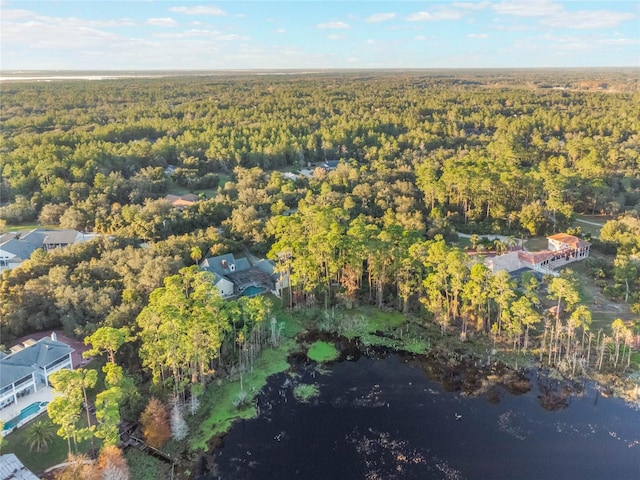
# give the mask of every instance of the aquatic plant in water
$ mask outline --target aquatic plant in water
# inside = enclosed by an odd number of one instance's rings
[[[410,337],[403,342],[402,349],[410,353],[419,354],[425,354],[429,352],[430,348],[430,342],[421,338],[417,337]]]
[[[333,344],[323,341],[315,341],[309,348],[307,354],[308,358],[314,361],[319,362],[323,362],[332,361],[337,359],[339,355],[338,351]]]
[[[296,399],[301,402],[308,402],[319,395],[319,387],[314,384],[299,384],[294,388],[293,393]]]

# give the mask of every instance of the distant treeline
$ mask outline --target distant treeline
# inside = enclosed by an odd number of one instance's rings
[[[222,187],[226,193],[199,213],[189,212],[187,221],[171,223],[172,229],[146,234],[148,238],[165,233],[180,233],[205,223],[218,223],[233,210],[238,193],[236,168],[296,169],[328,159],[342,159],[348,166],[331,190],[350,193],[361,212],[377,215],[389,208],[417,213],[425,222],[433,208],[457,222],[510,225],[523,216],[523,227],[532,234],[544,231],[548,223],[563,223],[574,211],[615,213],[636,208],[640,200],[639,160],[640,94],[580,90],[580,82],[615,85],[621,90],[637,86],[637,71],[618,73],[603,71],[587,72],[536,72],[478,71],[459,78],[445,71],[432,75],[419,72],[349,72],[303,76],[228,76],[6,84],[2,88],[0,147],[3,156],[0,218],[11,224],[36,220],[82,229],[113,233],[134,223],[148,201],[164,196],[175,184],[192,191]],[[256,201],[258,207],[281,201],[293,209],[307,188],[318,189],[319,182],[271,180],[280,184]],[[122,212],[129,205],[135,212]],[[174,165],[169,176],[164,171]]]

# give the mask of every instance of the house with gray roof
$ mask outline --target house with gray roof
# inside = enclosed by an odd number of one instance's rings
[[[39,477],[37,476],[30,470],[25,467],[15,454],[11,453],[0,455],[0,480],[39,480]]]
[[[37,228],[29,231],[13,232],[0,236],[0,272],[7,269],[15,268],[28,259],[35,250],[41,248],[47,251],[68,246],[74,243],[86,240],[85,235],[73,229],[59,230],[43,230]]]
[[[26,242],[20,240],[14,236],[7,238],[3,235],[3,238],[6,238],[0,245],[0,272],[7,269],[17,268],[23,261],[27,260],[38,247]]]
[[[47,231],[43,243],[43,247],[48,251],[58,248],[62,248],[73,244],[78,241],[78,237],[82,235],[78,231],[71,229],[65,230],[57,230]]]
[[[211,272],[214,276],[216,286],[224,298],[253,294],[258,291],[274,291],[274,284],[270,274],[259,268],[251,264],[246,257],[236,258],[232,253],[222,255],[205,259],[200,265],[202,269]]]
[[[326,170],[328,172],[336,169],[340,162],[340,160],[325,160],[322,164],[322,168]]]
[[[46,337],[38,341],[30,339],[21,344],[11,348],[11,353],[0,358],[0,409],[12,403],[17,402],[19,397],[38,391],[38,386],[49,385],[49,378],[52,373],[64,368],[73,369],[71,353],[75,351],[64,343],[57,340],[54,332],[51,337]]]

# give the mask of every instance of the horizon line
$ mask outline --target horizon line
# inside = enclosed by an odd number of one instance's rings
[[[441,67],[333,67],[311,68],[291,68],[287,67],[277,68],[213,68],[209,69],[193,68],[160,68],[138,69],[129,68],[109,69],[52,68],[48,69],[28,68],[0,69],[0,74],[18,73],[82,72],[114,73],[123,72],[256,72],[267,72],[290,71],[300,72],[331,71],[406,71],[445,70],[579,70],[602,69],[635,69],[640,70],[640,65],[626,65],[624,66],[511,66],[477,66],[469,67],[463,66]]]

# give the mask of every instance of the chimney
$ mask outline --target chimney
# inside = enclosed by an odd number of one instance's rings
[[[51,340],[53,341],[57,341],[57,336],[55,332],[52,332],[51,335]]]
[[[223,269],[227,269],[227,261],[223,259],[221,262],[221,264]]]

